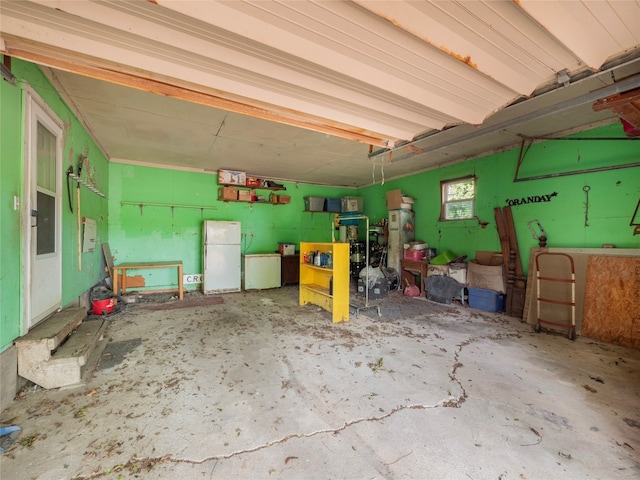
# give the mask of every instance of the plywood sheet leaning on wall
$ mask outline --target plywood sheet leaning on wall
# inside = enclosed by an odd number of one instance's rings
[[[640,349],[640,257],[634,257],[590,256],[588,260],[582,332],[583,335],[594,339]]]

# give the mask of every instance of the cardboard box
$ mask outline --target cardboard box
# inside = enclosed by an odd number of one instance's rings
[[[295,246],[297,245],[290,243],[280,243],[279,253],[284,256],[293,255],[295,255]]]
[[[237,200],[238,198],[238,189],[233,188],[229,187],[220,187],[219,190],[219,194],[218,199],[221,200]]]
[[[401,190],[391,190],[386,193],[386,202],[388,210],[392,210],[401,209],[412,210],[415,201],[412,197],[404,196]]]
[[[255,191],[251,190],[239,190],[238,193],[238,200],[245,201],[251,201],[252,199],[255,195]]]
[[[282,204],[289,204],[291,199],[291,197],[287,195],[277,195],[277,202],[275,203]]]
[[[218,182],[221,185],[237,185],[246,186],[246,172],[239,171],[225,170],[221,169],[217,172],[219,173]]]
[[[469,287],[495,291],[501,293],[505,293],[505,284],[503,276],[503,265],[481,265],[477,263],[477,260],[470,260],[467,264],[467,283]]]
[[[413,205],[415,201],[412,197],[404,196],[402,196],[402,203],[400,204],[400,208],[402,209],[411,210],[413,209]]]
[[[488,265],[493,266],[502,265],[503,263],[502,253],[493,251],[476,251],[475,259],[477,264],[482,265]]]
[[[401,208],[402,200],[402,190],[390,190],[392,191],[387,191],[386,196],[386,204],[388,210],[395,210]]]

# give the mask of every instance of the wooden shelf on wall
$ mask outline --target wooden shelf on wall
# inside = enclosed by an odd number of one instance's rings
[[[290,203],[283,203],[268,201],[249,200],[229,199],[218,199],[221,201],[228,202],[245,203],[258,204],[279,205],[287,205]]]
[[[234,198],[234,196],[239,197],[239,191],[242,190],[244,191],[255,190],[282,191],[287,189],[283,187],[252,187],[233,185],[226,185],[222,184],[219,189],[219,193],[218,200],[226,202],[235,202],[257,204],[284,205],[290,204],[290,196],[275,196],[277,200],[273,200],[274,194],[270,193],[270,199],[262,201],[243,198]],[[233,195],[230,194],[233,192],[227,192],[227,190],[234,190]],[[285,201],[281,201],[280,197],[285,197]]]
[[[220,183],[219,186],[235,188],[242,189],[268,190],[277,191],[282,191],[286,190],[286,187],[282,186],[275,187],[261,186],[263,185],[257,186],[250,186],[246,185],[232,184]]]

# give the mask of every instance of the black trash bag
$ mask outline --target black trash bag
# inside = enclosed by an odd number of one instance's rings
[[[427,299],[437,302],[437,303],[450,304],[455,296],[460,294],[461,290],[465,288],[465,286],[453,278],[445,275],[435,275],[433,276],[429,276],[424,279],[424,285]]]

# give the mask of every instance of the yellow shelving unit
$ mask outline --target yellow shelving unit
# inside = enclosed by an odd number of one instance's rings
[[[317,305],[332,313],[332,322],[337,323],[349,320],[349,243],[332,243],[300,242],[300,249],[301,255],[299,293],[299,304],[304,305],[310,303]],[[332,253],[332,265],[326,268],[303,262],[303,254],[308,252]],[[330,286],[331,278],[333,278],[333,290],[330,294]]]

